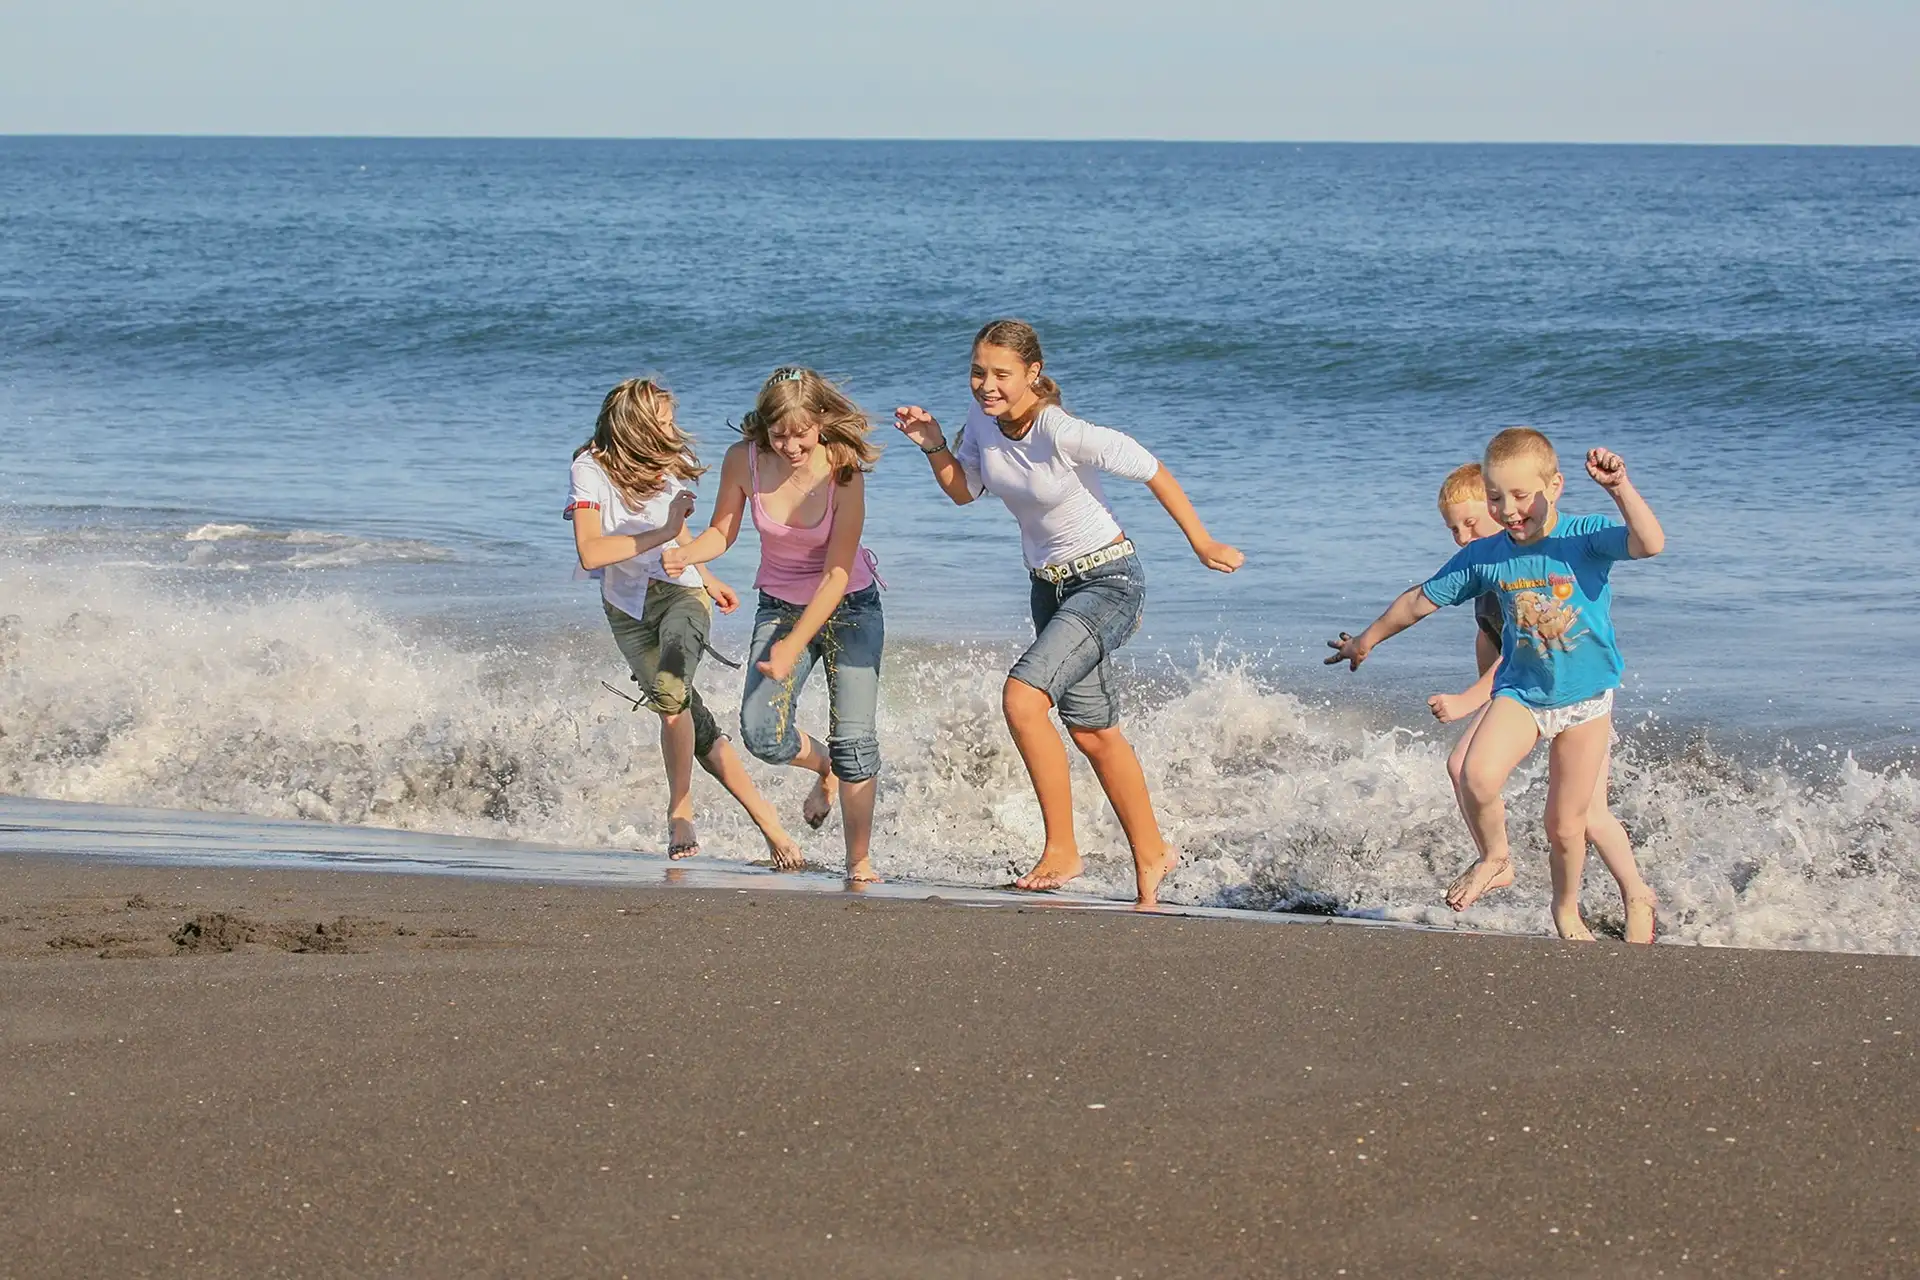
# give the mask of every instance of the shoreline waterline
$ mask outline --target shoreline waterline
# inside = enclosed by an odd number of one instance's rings
[[[1368,916],[1257,910],[1165,903],[1144,911],[1127,902],[1066,889],[1040,893],[907,878],[855,886],[830,870],[810,864],[803,872],[777,872],[768,864],[705,856],[672,862],[662,853],[640,850],[597,850],[409,830],[349,826],[223,813],[116,806],[0,795],[0,856],[69,859],[88,865],[104,862],[154,868],[198,867],[269,871],[365,872],[406,875],[436,875],[512,883],[770,892],[992,908],[1025,908],[1277,924],[1341,924],[1445,932],[1435,926]]]

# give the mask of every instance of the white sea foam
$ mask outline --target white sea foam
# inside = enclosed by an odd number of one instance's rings
[[[256,564],[292,570],[351,568],[374,563],[436,563],[452,558],[446,549],[418,539],[369,537],[327,530],[264,530],[247,524],[209,522],[180,536],[180,542],[199,544],[186,550],[186,567],[218,569],[250,569]],[[235,561],[234,557],[246,557],[246,562]]]
[[[183,541],[192,542],[213,542],[260,535],[260,531],[249,525],[242,523],[220,523],[208,522],[183,535]]]
[[[220,603],[168,594],[140,575],[94,571],[53,576],[0,566],[0,791],[57,799],[207,809],[604,847],[660,848],[664,797],[653,719],[627,710],[598,686],[620,670],[610,641],[554,642],[536,652],[424,640],[353,598],[336,595]],[[1174,901],[1336,912],[1530,934],[1547,930],[1546,875],[1539,824],[1546,780],[1538,759],[1509,788],[1521,881],[1458,918],[1440,904],[1441,889],[1472,855],[1443,774],[1445,739],[1278,690],[1234,664],[1202,664],[1147,691],[1129,721],[1168,834],[1187,854],[1167,889]],[[1909,774],[1846,764],[1817,782],[1721,757],[1702,745],[1675,752],[1629,738],[1617,754],[1614,800],[1661,900],[1664,938],[1701,943],[1920,953],[1920,784]],[[998,713],[1003,655],[976,649],[891,647],[881,725],[886,756],[875,855],[890,876],[974,885],[1001,883],[1034,853],[1040,817]],[[1083,763],[1075,762],[1078,823],[1092,862],[1087,889],[1128,897],[1131,871],[1118,828]],[[708,854],[742,860],[765,856],[751,828],[715,786],[697,780]],[[1595,860],[1584,897],[1592,920],[1618,921],[1618,896]],[[797,815],[803,778],[755,765],[755,773],[785,812]],[[737,710],[738,676],[715,667],[702,680],[724,724]],[[816,835],[795,824],[816,861],[838,860],[838,830]],[[824,725],[821,694],[811,689],[802,705],[802,725]]]

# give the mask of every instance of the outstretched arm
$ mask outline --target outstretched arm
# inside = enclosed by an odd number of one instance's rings
[[[739,534],[751,481],[747,466],[746,445],[738,444],[729,448],[725,456],[713,514],[708,528],[695,538],[663,551],[663,567],[669,575],[677,577],[686,567],[701,565],[716,559],[732,546]]]
[[[685,522],[693,513],[695,500],[691,493],[682,491],[671,501],[667,523],[660,528],[636,535],[600,533],[598,512],[588,519],[577,518],[589,508],[578,508],[572,513],[577,553],[582,568],[591,571],[648,553],[682,535]]]
[[[943,430],[935,418],[922,407],[915,405],[896,408],[895,426],[926,455],[936,481],[949,498],[957,505],[965,505],[974,501],[974,494],[968,483],[965,471],[953,454]]]
[[[1206,567],[1225,573],[1232,573],[1244,564],[1245,555],[1236,548],[1212,538],[1183,489],[1164,464],[1160,464],[1147,482],[1149,489],[1186,535],[1196,555]]]
[[[1628,552],[1633,559],[1650,558],[1661,553],[1665,545],[1664,531],[1650,507],[1630,481],[1624,461],[1619,455],[1597,447],[1587,454],[1586,465],[1590,477],[1604,488],[1614,500],[1628,529]]]
[[[757,664],[760,672],[782,682],[791,676],[795,663],[844,599],[864,526],[864,475],[856,472],[852,479],[840,488],[835,498],[834,521],[827,548],[825,571],[810,601],[789,632],[772,646],[767,659]]]
[[[1326,666],[1348,661],[1351,670],[1356,670],[1378,644],[1436,612],[1439,607],[1427,595],[1419,583],[1396,598],[1386,611],[1357,637],[1342,633],[1339,639],[1327,643],[1336,652],[1325,660]]]

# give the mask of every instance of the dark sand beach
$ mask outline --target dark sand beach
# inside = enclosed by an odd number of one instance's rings
[[[552,885],[350,872],[168,868],[7,855],[0,904],[0,1272],[10,1276],[184,1275],[1033,1276],[1910,1276],[1920,1273],[1920,962],[1910,958],[1597,945],[1348,926],[1287,926],[758,892]]]

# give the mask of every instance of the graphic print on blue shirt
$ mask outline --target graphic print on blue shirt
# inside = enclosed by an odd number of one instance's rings
[[[1627,526],[1606,516],[1560,516],[1550,534],[1530,546],[1518,546],[1505,533],[1480,539],[1463,548],[1421,587],[1429,600],[1440,606],[1454,605],[1496,591],[1503,603],[1502,662],[1492,692],[1540,710],[1571,705],[1620,686],[1624,667],[1610,619],[1612,563],[1629,557]]]

